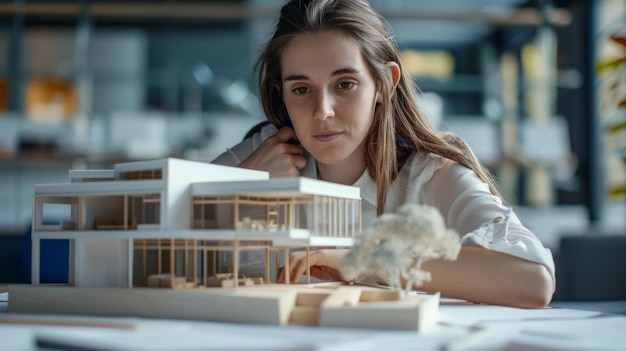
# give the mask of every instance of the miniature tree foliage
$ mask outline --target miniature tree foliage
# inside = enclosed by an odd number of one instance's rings
[[[362,233],[342,261],[341,273],[346,280],[355,280],[364,275],[372,275],[384,280],[392,288],[402,290],[402,278],[406,283],[404,289],[408,291],[415,287],[431,280],[431,273],[421,269],[421,265],[428,260],[437,259],[456,260],[460,249],[460,237],[454,230],[448,229],[440,212],[434,207],[410,203],[400,207],[397,212],[384,214],[375,219],[371,227]]]

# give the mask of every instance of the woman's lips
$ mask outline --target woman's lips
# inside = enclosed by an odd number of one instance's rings
[[[314,139],[315,138],[320,141],[325,142],[334,140],[342,134],[341,132],[333,132],[327,131],[329,132],[321,132],[314,135]]]

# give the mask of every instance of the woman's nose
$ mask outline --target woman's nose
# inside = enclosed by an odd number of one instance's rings
[[[318,119],[323,120],[334,117],[335,113],[334,112],[334,99],[331,94],[325,92],[321,92],[317,97],[315,106],[314,117]]]

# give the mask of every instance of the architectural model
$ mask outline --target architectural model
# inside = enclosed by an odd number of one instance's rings
[[[285,271],[289,277],[289,255],[291,249],[309,250],[320,247],[351,247],[361,231],[360,189],[302,177],[269,179],[269,173],[178,159],[164,159],[116,164],[112,170],[70,170],[70,183],[36,185],[34,191],[32,246],[32,286],[10,286],[9,312],[82,314],[192,319],[234,322],[313,325],[424,330],[436,322],[438,295],[407,295],[403,292],[383,288],[332,283],[310,284],[310,273],[306,272],[306,284],[273,284],[269,268],[277,268],[282,252]],[[66,286],[49,286],[40,284],[40,247],[42,240],[69,239],[69,280]],[[264,277],[250,277],[239,271],[239,255],[246,250],[261,252],[265,256]],[[51,217],[59,218],[56,223],[50,224]]]

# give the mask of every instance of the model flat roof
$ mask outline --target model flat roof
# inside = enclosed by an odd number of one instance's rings
[[[229,171],[235,170],[245,176],[247,174],[252,175],[252,179],[259,179],[259,176],[263,176],[268,177],[267,172],[221,165],[205,162],[194,161],[190,160],[175,158],[164,158],[151,160],[120,163],[114,165],[114,170],[118,173],[122,172],[145,171],[159,169],[166,171],[169,167],[185,169],[192,166],[195,171],[199,167],[204,169],[209,175],[210,172]]]
[[[116,172],[141,171],[146,170],[161,169],[165,169],[169,161],[174,159],[167,158],[157,159],[142,161],[137,161],[121,163],[114,164],[114,168]],[[192,162],[191,160],[186,162]]]
[[[136,180],[134,181],[111,181],[99,182],[77,183],[70,183],[48,184],[34,185],[34,196],[68,196],[91,195],[115,195],[134,194],[159,193],[165,190],[165,182],[162,180]]]
[[[304,194],[328,196],[353,199],[360,199],[360,189],[356,187],[343,185],[304,177],[295,177],[293,178],[275,178],[268,180],[248,181],[211,182],[193,183],[191,191],[193,195],[229,195],[233,194],[246,195],[261,195],[265,196],[280,195],[293,195]]]
[[[115,175],[115,171],[112,169],[103,169],[99,170],[69,170],[69,178],[72,179],[112,179]]]

